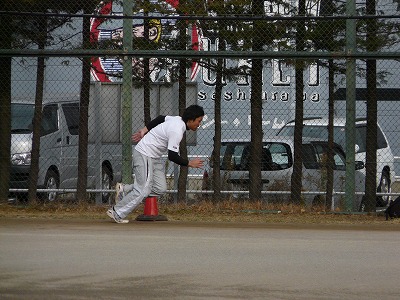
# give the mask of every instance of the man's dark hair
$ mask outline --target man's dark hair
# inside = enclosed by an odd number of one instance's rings
[[[202,107],[198,105],[192,105],[188,107],[187,107],[184,112],[182,116],[182,119],[185,123],[190,120],[194,120],[198,118],[199,117],[204,116],[204,111]]]

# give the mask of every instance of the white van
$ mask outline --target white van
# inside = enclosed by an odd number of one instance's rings
[[[40,145],[40,151],[38,181],[38,188],[64,190],[77,188],[78,164],[79,95],[46,95],[43,101],[43,112]],[[88,129],[89,134],[88,149],[88,189],[110,190],[116,182],[120,182],[122,175],[122,145],[121,141],[122,129],[122,83],[103,83],[97,82],[91,84],[90,93]],[[34,99],[24,100],[12,99],[12,108],[11,158],[10,189],[12,193],[26,191],[28,187],[32,144],[32,122],[34,111]],[[152,83],[150,99],[152,116],[176,114],[178,106],[176,95],[179,88],[179,84],[167,85],[160,83]],[[143,87],[135,87],[132,91],[132,133],[144,125],[143,117],[144,106],[143,95]],[[197,83],[187,83],[187,101],[188,105],[197,103]],[[187,135],[187,144],[195,144],[197,139],[195,132]],[[45,193],[47,200],[55,200],[57,192],[49,191]],[[102,195],[102,202],[109,202],[109,193],[104,191]],[[100,202],[101,198],[95,201]]]
[[[38,188],[53,189],[76,189],[78,177],[79,103],[78,99],[64,98],[47,98],[43,102],[38,181]],[[112,189],[114,182],[120,180],[121,176],[122,146],[119,140],[119,118],[115,119],[118,124],[114,129],[112,124],[103,124],[102,120],[113,121],[108,118],[96,117],[97,114],[102,115],[101,108],[96,112],[92,104],[89,122],[88,171],[88,188],[107,190]],[[32,122],[34,110],[34,103],[24,100],[14,100],[11,105],[12,130],[11,135],[11,159],[10,190],[17,189],[28,189],[32,144]],[[48,201],[56,200],[57,192],[50,191],[44,195]],[[102,196],[102,201],[107,202],[110,194],[105,192]],[[110,115],[109,108],[105,109]]]
[[[395,175],[394,164],[394,156],[387,139],[378,123],[377,138],[377,192],[387,193],[391,193],[391,183],[394,182]],[[328,140],[328,118],[314,117],[316,118],[305,118],[303,121],[303,137],[319,138],[324,140]],[[367,123],[365,118],[358,118],[355,123],[356,131],[356,149],[355,160],[365,162],[366,158],[366,129]],[[345,149],[345,130],[346,118],[334,118],[334,141],[340,145]],[[293,120],[284,125],[277,134],[280,136],[294,136],[294,131],[295,121]],[[381,207],[385,206],[389,203],[390,197],[388,196],[377,196],[377,206]]]

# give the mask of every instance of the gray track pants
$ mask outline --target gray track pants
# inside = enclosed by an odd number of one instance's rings
[[[146,156],[140,153],[134,148],[133,155],[133,171],[135,175],[134,184],[130,187],[129,191],[114,207],[114,209],[121,218],[125,218],[130,213],[148,196],[159,196],[165,193],[167,187],[165,173],[165,161],[161,158],[157,159]],[[124,187],[124,191],[126,192],[126,187]]]

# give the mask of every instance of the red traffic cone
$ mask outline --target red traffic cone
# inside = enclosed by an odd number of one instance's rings
[[[138,221],[167,221],[167,217],[158,214],[158,212],[157,197],[147,197],[145,201],[144,214],[140,215],[135,219]]]

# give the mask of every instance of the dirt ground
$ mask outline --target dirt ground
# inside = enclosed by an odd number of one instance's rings
[[[220,224],[243,224],[243,226],[254,224],[285,225],[291,225],[295,227],[303,225],[332,225],[339,226],[352,225],[351,227],[400,230],[400,218],[386,220],[384,212],[372,213],[350,213],[325,211],[321,208],[310,210],[291,205],[279,206],[265,206],[259,203],[245,203],[223,202],[216,205],[209,202],[203,202],[192,205],[180,204],[170,204],[162,203],[157,205],[158,215],[166,217],[169,222],[180,222]],[[78,220],[102,219],[109,220],[106,214],[107,205],[64,203],[57,203],[28,205],[12,203],[0,203],[0,218],[27,219]],[[127,218],[133,221],[145,212],[142,204]]]

